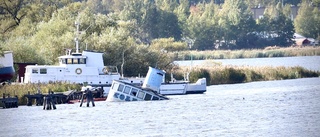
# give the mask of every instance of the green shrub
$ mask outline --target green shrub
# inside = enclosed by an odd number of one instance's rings
[[[190,75],[189,73],[189,78],[190,82],[195,82],[200,78],[206,78],[206,82],[209,83],[210,83],[210,75],[208,71],[204,69],[200,69],[196,70],[191,71]]]

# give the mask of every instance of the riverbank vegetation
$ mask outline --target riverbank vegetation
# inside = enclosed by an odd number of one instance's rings
[[[313,71],[305,69],[301,67],[273,67],[269,66],[261,67],[237,66],[225,66],[217,65],[212,67],[208,67],[202,66],[194,67],[190,74],[189,80],[195,82],[198,78],[207,77],[207,85],[231,84],[240,83],[259,81],[281,80],[290,79],[304,78],[313,77],[320,77],[320,71]],[[187,68],[183,68],[178,70],[179,78],[183,77],[183,73],[190,69],[188,66]]]
[[[185,51],[177,53],[175,53],[175,60],[191,60],[191,58],[194,60],[199,60],[220,59],[228,59],[249,58],[260,58],[279,57],[283,57],[304,56],[320,56],[320,47],[318,46],[308,46],[304,47],[288,47],[284,48],[276,47],[270,47],[263,49],[258,49],[244,50],[246,49],[240,50],[214,50],[198,51],[192,50],[194,51]]]

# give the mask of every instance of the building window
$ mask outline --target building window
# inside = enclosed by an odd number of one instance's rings
[[[124,93],[129,94],[129,93],[131,89],[131,87],[126,86],[124,90]]]
[[[32,69],[32,73],[37,74],[38,74],[38,69]]]
[[[40,74],[47,74],[47,69],[45,68],[41,68],[40,70]]]
[[[120,84],[118,88],[118,91],[122,92],[124,88],[124,85]]]

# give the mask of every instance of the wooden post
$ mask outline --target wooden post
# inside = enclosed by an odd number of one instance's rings
[[[81,99],[80,107],[82,107],[83,101],[86,96],[87,102],[87,107],[89,107],[89,103],[92,102],[92,106],[95,107],[95,104],[94,103],[92,91],[89,90],[89,87],[87,90],[83,92]]]
[[[86,93],[84,91],[81,97],[81,101],[80,106],[81,108],[83,103],[84,98],[86,95]]]
[[[54,99],[53,94],[53,92],[51,92],[49,91],[48,95],[44,97],[43,106],[43,110],[47,110],[56,109],[55,103],[53,97]]]
[[[93,95],[91,90],[87,89],[87,107],[89,107],[89,103],[92,102],[92,106],[95,107],[94,100],[93,99]]]
[[[27,106],[32,106],[32,99],[31,98],[27,96]],[[28,95],[30,95],[30,91],[28,91]]]

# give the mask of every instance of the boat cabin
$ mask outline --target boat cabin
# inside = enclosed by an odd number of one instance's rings
[[[161,100],[167,100],[168,98],[155,92],[151,90],[145,89],[141,89],[143,88],[133,85],[133,84],[120,81],[114,80],[110,89],[108,99],[107,97],[107,101],[142,101]],[[111,95],[112,97],[109,96]]]
[[[104,66],[102,54],[104,54],[100,52],[84,51],[81,53],[75,53],[62,56],[59,57],[59,65],[28,65],[26,68],[24,83],[39,83],[58,82],[56,81],[65,82],[75,83],[100,84],[104,84],[111,85],[112,80],[121,78],[116,66]]]

